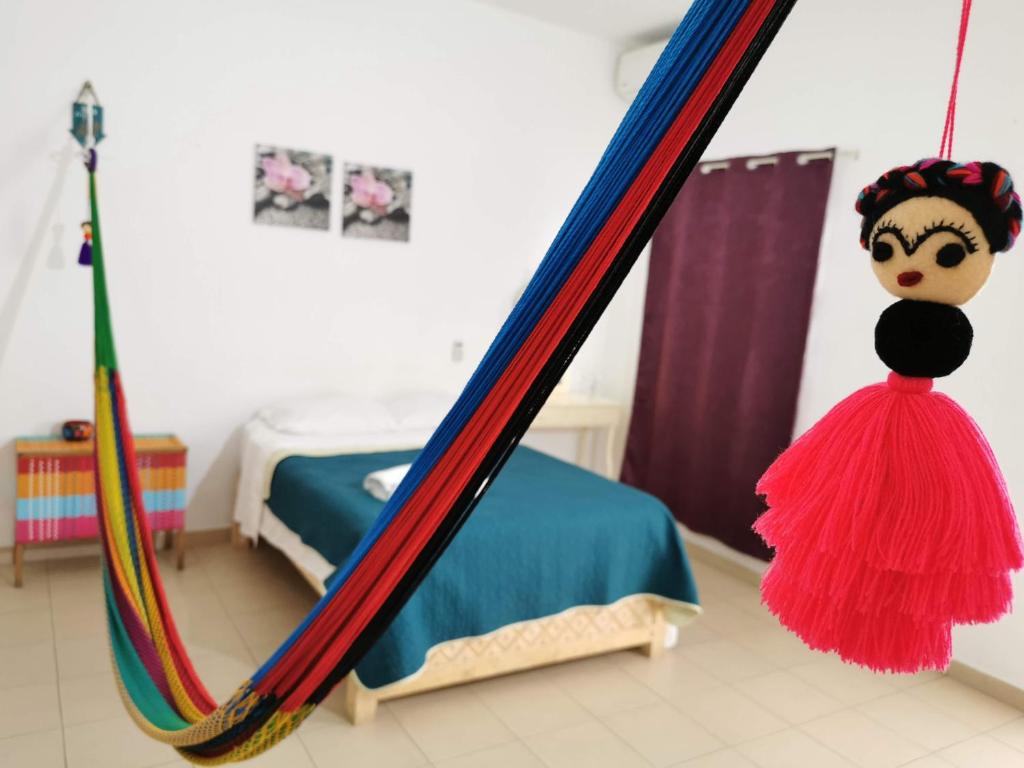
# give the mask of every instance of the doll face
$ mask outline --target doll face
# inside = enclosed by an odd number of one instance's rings
[[[879,219],[872,230],[869,242],[873,269],[878,280],[888,292],[899,298],[933,302],[956,306],[964,304],[977,293],[988,279],[994,260],[994,255],[982,230],[971,213],[953,201],[939,197],[923,196],[909,199],[894,207]]]

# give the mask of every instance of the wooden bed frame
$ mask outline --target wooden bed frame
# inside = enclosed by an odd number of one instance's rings
[[[423,667],[415,675],[383,687],[371,689],[364,686],[353,671],[343,682],[344,716],[355,725],[373,720],[379,702],[575,659],[628,649],[636,649],[649,657],[657,656],[665,647],[667,629],[664,602],[648,595],[633,595],[606,606],[578,606],[549,617],[506,625],[488,634],[446,641],[430,649]],[[319,595],[326,593],[323,584],[304,567],[291,563]],[[239,534],[236,525],[233,529],[232,542],[242,546],[248,541]]]
[[[625,598],[610,606],[578,606],[553,616],[507,625],[485,635],[451,640],[433,647],[428,653],[424,666],[413,676],[380,688],[367,689],[353,672],[343,681],[344,715],[355,725],[373,719],[379,702],[437,689],[579,658],[634,648],[653,658],[665,648],[666,626],[663,606],[657,599],[639,595]]]

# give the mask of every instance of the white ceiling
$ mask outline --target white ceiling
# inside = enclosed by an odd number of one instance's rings
[[[653,41],[668,36],[682,18],[693,0],[477,0],[484,3],[569,28],[623,45]]]

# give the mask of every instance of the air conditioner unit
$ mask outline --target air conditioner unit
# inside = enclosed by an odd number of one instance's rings
[[[616,76],[615,88],[617,93],[625,100],[632,101],[643,84],[668,42],[668,38],[624,53],[619,58]]]

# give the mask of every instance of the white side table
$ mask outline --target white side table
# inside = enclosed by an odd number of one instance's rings
[[[604,474],[613,479],[614,467],[614,442],[616,433],[623,419],[625,409],[622,405],[613,401],[571,393],[553,395],[536,416],[531,428],[541,430],[578,430],[577,459],[583,465],[591,454],[594,434],[603,431]]]

